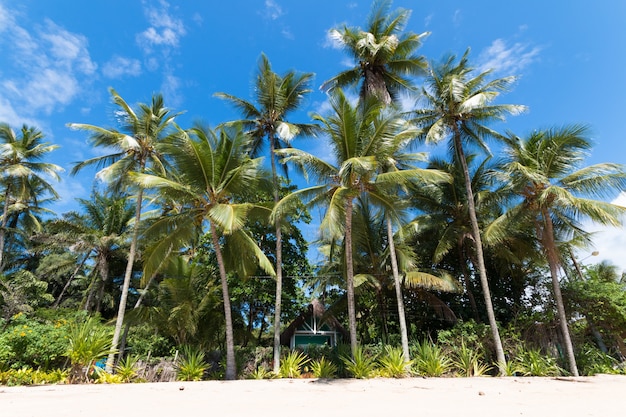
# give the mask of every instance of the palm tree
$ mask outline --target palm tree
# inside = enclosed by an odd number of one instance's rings
[[[312,72],[300,74],[290,70],[282,76],[274,72],[267,57],[262,53],[255,82],[255,92],[256,104],[225,93],[217,93],[216,96],[230,101],[236,108],[240,110],[245,119],[234,122],[242,124],[252,137],[252,156],[257,156],[265,140],[269,143],[269,152],[271,164],[274,202],[280,201],[280,182],[277,174],[275,150],[290,146],[291,140],[298,135],[315,135],[318,126],[310,124],[295,124],[286,121],[287,115],[298,109],[302,103],[304,96],[310,92],[310,84],[313,76]],[[275,223],[276,242],[276,286],[274,332],[274,372],[278,374],[280,367],[280,344],[282,289],[282,234],[280,217]]]
[[[426,142],[438,142],[446,138],[450,141],[449,149],[453,149],[462,168],[464,178],[470,221],[476,254],[477,265],[495,347],[499,369],[503,374],[506,362],[493,309],[485,267],[481,234],[475,208],[475,199],[465,155],[464,142],[473,142],[486,149],[485,139],[490,136],[499,137],[497,133],[485,125],[490,122],[504,119],[506,115],[520,113],[526,109],[522,105],[491,104],[499,94],[508,88],[516,77],[508,77],[487,81],[490,70],[476,75],[473,68],[468,65],[468,50],[459,61],[455,62],[456,58],[452,56],[439,65],[433,65],[426,78],[422,93],[425,107],[415,111],[415,123],[424,129]]]
[[[165,163],[159,148],[161,143],[166,142],[176,130],[174,128],[174,118],[180,114],[173,113],[164,106],[163,97],[159,94],[153,96],[151,105],[140,103],[138,111],[133,110],[112,87],[110,91],[114,102],[120,109],[117,114],[121,130],[105,128],[87,124],[71,123],[69,128],[90,131],[92,146],[115,150],[112,154],[96,157],[76,164],[72,171],[73,176],[86,167],[95,166],[103,169],[96,175],[109,183],[115,189],[128,184],[128,173],[132,171],[143,172],[149,170],[156,173],[162,173],[165,169]],[[119,305],[112,345],[112,351],[116,350],[119,342],[126,308],[126,303],[136,254],[143,199],[143,189],[139,188],[136,195],[135,221]],[[111,371],[116,356],[112,352],[107,361],[106,369]]]
[[[591,145],[586,127],[579,125],[571,125],[558,128],[536,131],[525,139],[512,135],[506,138],[506,161],[503,172],[513,188],[521,198],[521,202],[506,215],[510,217],[521,216],[532,220],[536,230],[536,237],[543,247],[550,269],[555,300],[570,371],[575,376],[579,376],[568,326],[558,276],[558,270],[562,263],[563,256],[559,253],[558,242],[573,236],[585,236],[579,221],[585,217],[605,225],[619,226],[621,222],[620,216],[626,212],[626,208],[594,199],[601,199],[616,191],[622,191],[626,186],[626,173],[621,165],[607,163],[594,165],[578,169]]]
[[[0,272],[4,271],[5,263],[4,255],[7,232],[7,226],[12,215],[24,210],[26,202],[35,209],[40,206],[41,199],[47,194],[55,198],[59,198],[53,187],[45,180],[46,175],[59,181],[58,173],[63,169],[55,164],[40,162],[48,153],[59,147],[43,141],[44,137],[43,133],[35,128],[24,124],[18,136],[7,123],[0,123],[0,182],[3,189],[2,195],[3,207],[0,229]],[[34,225],[38,225],[37,219],[31,216],[27,216],[32,220]]]
[[[247,217],[260,208],[249,203],[233,203],[237,196],[245,194],[259,185],[263,178],[260,158],[252,159],[248,156],[252,139],[242,131],[241,126],[222,127],[217,134],[210,129],[197,127],[176,137],[167,148],[167,152],[175,168],[169,178],[137,173],[132,175],[142,188],[156,188],[167,201],[177,201],[181,207],[178,211],[153,222],[146,234],[168,235],[152,256],[156,262],[194,237],[207,223],[220,274],[226,331],[226,379],[235,379],[236,374],[231,306],[222,244],[226,240],[244,258],[253,256],[258,262],[260,267],[271,275],[275,274],[270,262],[244,228]]]
[[[128,203],[127,197],[120,195],[109,195],[100,193],[94,190],[90,199],[77,199],[84,214],[73,212],[65,213],[61,219],[52,220],[48,225],[46,234],[39,236],[38,240],[47,247],[63,247],[76,254],[76,261],[79,265],[70,275],[67,282],[59,296],[56,305],[60,303],[61,298],[78,272],[81,266],[86,264],[94,266],[90,274],[91,280],[84,301],[84,310],[101,312],[101,307],[107,286],[111,284],[112,266],[116,260],[121,261],[126,254],[127,247],[128,223],[133,217],[134,211]]]
[[[410,16],[410,11],[402,9],[390,11],[392,0],[378,0],[373,3],[365,31],[358,27],[350,27],[344,26],[341,30],[333,29],[329,32],[332,39],[341,44],[355,60],[355,66],[337,75],[324,83],[322,89],[327,90],[339,87],[355,86],[360,83],[360,94],[361,99],[374,97],[386,105],[396,101],[400,92],[407,89],[413,89],[412,83],[409,77],[423,75],[427,67],[426,60],[421,56],[417,55],[416,51],[428,33],[418,34],[403,31]]]
[[[387,196],[383,191],[405,179],[410,173],[396,172],[382,173],[381,169],[401,143],[417,135],[417,131],[393,113],[389,114],[382,103],[374,99],[368,99],[358,105],[352,105],[340,89],[334,91],[330,98],[333,112],[328,118],[318,114],[312,117],[322,124],[322,130],[328,135],[335,160],[334,165],[306,152],[292,148],[284,149],[276,153],[285,157],[283,162],[293,162],[309,175],[313,175],[322,184],[298,191],[282,199],[275,208],[275,215],[279,215],[293,202],[302,197],[310,200],[310,204],[315,205],[326,204],[328,208],[320,226],[324,237],[330,241],[342,237],[344,246],[346,287],[351,350],[354,354],[357,348],[354,284],[354,275],[352,221],[354,199],[362,194],[379,195],[380,200]]]

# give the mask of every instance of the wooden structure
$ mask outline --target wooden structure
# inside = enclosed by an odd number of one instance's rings
[[[326,311],[322,303],[318,300],[314,299],[304,312],[299,315],[281,334],[281,344],[292,349],[297,348],[305,348],[311,345],[327,345],[333,347],[340,343],[349,339],[349,334],[334,316]]]

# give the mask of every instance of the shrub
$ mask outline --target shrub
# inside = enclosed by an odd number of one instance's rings
[[[0,372],[0,385],[6,385],[10,386],[21,385],[59,384],[68,383],[69,371],[60,369],[47,371],[40,370],[36,370],[26,367],[18,369],[12,369]]]
[[[421,342],[413,345],[414,369],[418,374],[422,375],[435,377],[442,376],[450,370],[451,366],[451,362],[449,358],[447,358],[442,348],[429,341],[425,340]]]
[[[345,355],[340,358],[344,364],[346,370],[352,378],[365,379],[373,377],[376,369],[376,359],[365,354],[362,347],[359,345],[352,356]]]
[[[482,376],[488,373],[491,369],[491,367],[483,362],[481,352],[471,348],[466,345],[463,339],[460,346],[453,351],[453,356],[452,365],[456,370],[459,375],[466,377]]]
[[[183,381],[198,381],[202,380],[205,370],[209,367],[205,360],[205,356],[203,352],[190,346],[184,346],[181,350],[182,354],[176,367],[177,371],[177,379]]]
[[[553,357],[545,355],[538,349],[527,349],[522,347],[518,355],[515,360],[521,373],[526,376],[557,376],[563,374],[564,370],[559,367],[556,361]]]
[[[62,367],[66,359],[68,327],[68,322],[64,318],[43,321],[35,317],[28,317],[20,312],[12,318],[0,336],[0,363],[4,364],[3,369],[21,369],[25,367],[47,370]]]
[[[406,361],[401,348],[385,346],[384,350],[378,360],[381,376],[395,378],[402,378],[408,376],[410,373],[410,369],[412,365],[413,361]]]
[[[338,372],[338,368],[335,364],[324,357],[320,357],[322,358],[315,360],[311,363],[311,367],[313,375],[318,378],[334,378]]]
[[[285,357],[281,359],[279,372],[279,376],[283,378],[298,378],[300,377],[304,367],[309,361],[309,358],[302,352],[297,350],[293,350],[288,353]]]
[[[95,362],[108,356],[112,351],[111,345],[112,337],[110,329],[101,324],[97,318],[91,317],[86,320],[82,323],[72,323],[69,328],[69,333],[68,338],[69,344],[67,352],[68,357],[72,365],[71,378],[74,381],[79,381],[88,382],[90,373]]]

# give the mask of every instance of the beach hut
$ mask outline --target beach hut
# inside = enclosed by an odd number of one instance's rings
[[[281,344],[292,349],[297,348],[305,348],[311,345],[327,345],[333,347],[342,342],[349,339],[349,334],[334,316],[326,311],[322,303],[315,298],[309,305],[281,334]]]

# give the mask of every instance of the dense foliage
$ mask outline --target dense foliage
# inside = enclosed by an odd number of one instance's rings
[[[497,103],[515,77],[495,78],[471,67],[469,53],[431,63],[417,54],[423,35],[402,32],[409,12],[390,9],[391,1],[378,1],[365,29],[343,27],[332,32],[354,59],[355,66],[323,84],[329,92],[330,113],[312,115],[310,120],[293,121],[309,89],[313,74],[290,71],[278,76],[263,54],[255,81],[255,102],[218,93],[242,112],[243,120],[225,122],[214,129],[201,125],[179,127],[160,94],[134,109],[111,88],[112,100],[120,108],[119,129],[72,122],[71,127],[87,131],[94,147],[103,147],[105,155],[76,164],[75,175],[90,165],[99,168],[91,197],[79,200],[80,211],[57,215],[45,210],[58,197],[51,182],[61,167],[43,162],[56,147],[43,141],[45,135],[35,127],[0,125],[0,383],[98,382],[249,377],[400,377],[410,375],[571,375],[621,371],[626,349],[626,277],[607,264],[580,267],[572,253],[590,249],[591,237],[582,227],[583,218],[619,227],[626,209],[603,201],[626,188],[625,168],[611,163],[586,166],[584,160],[591,147],[587,127],[576,125],[536,130],[528,137],[498,133],[496,123],[524,111],[524,106]],[[280,352],[280,333],[305,310],[313,298],[349,330],[344,346]],[[296,137],[321,136],[329,145],[329,159],[290,146]],[[422,144],[445,142],[450,154],[436,158],[417,152]],[[414,108],[401,109],[396,101],[402,92],[420,95]],[[506,157],[495,162],[487,151],[486,141],[498,141]],[[301,187],[285,174],[288,165],[311,182]],[[269,145],[269,163],[261,159],[265,139]],[[344,88],[356,87],[359,97],[354,101]],[[320,253],[315,262],[308,251],[313,244]]]

